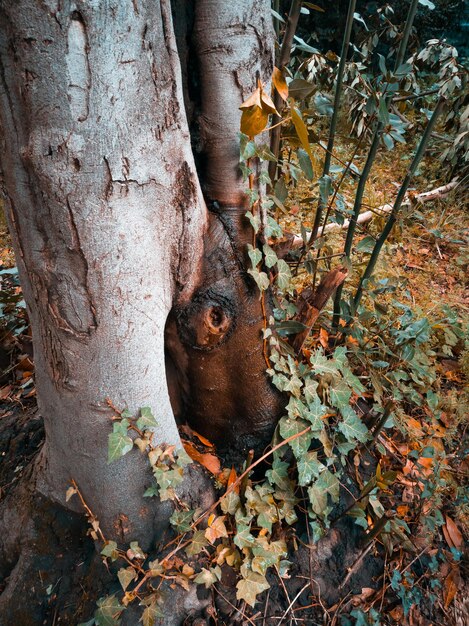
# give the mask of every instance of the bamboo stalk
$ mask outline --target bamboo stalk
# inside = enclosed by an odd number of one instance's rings
[[[296,31],[302,3],[302,0],[292,0],[278,61],[277,67],[281,70],[289,63],[291,54],[291,48],[294,35]],[[274,115],[272,119],[272,126],[276,125],[271,132],[270,149],[278,161],[280,147],[281,125],[277,124],[282,120],[279,116]],[[275,181],[277,169],[277,161],[270,161],[268,171],[271,182],[271,187],[273,187]],[[283,100],[275,89],[274,98],[274,104],[279,113],[283,107]]]
[[[423,156],[435,125],[445,106],[445,100],[440,98],[423,134],[416,152],[405,178],[400,188],[389,217],[381,234],[376,242],[365,270],[363,274],[354,297],[352,315],[355,313],[363,295],[363,285],[364,281],[370,278],[376,265],[380,252],[396,221],[406,193],[412,178]]]
[[[337,75],[336,85],[334,98],[333,113],[330,124],[328,141],[325,158],[322,177],[328,176],[329,174],[334,144],[342,91],[343,78],[353,23],[356,4],[356,0],[350,0],[348,10],[345,30],[343,38]],[[320,197],[318,203],[309,243],[310,246],[315,240],[317,236],[322,216],[323,211],[327,203]]]

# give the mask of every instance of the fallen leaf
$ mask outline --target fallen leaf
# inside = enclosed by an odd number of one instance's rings
[[[443,594],[444,600],[444,605],[447,609],[455,597],[459,587],[461,579],[460,574],[459,567],[453,566],[452,570],[446,578],[444,584]]]
[[[191,442],[183,440],[183,445],[185,450],[192,460],[196,461],[202,465],[209,471],[216,476],[220,473],[221,469],[220,461],[217,456],[211,453],[203,453],[199,452],[195,446]]]
[[[225,516],[220,516],[212,520],[208,527],[205,531],[205,536],[212,545],[217,539],[228,536],[227,530],[225,524],[224,525]]]
[[[458,527],[455,523],[449,516],[445,516],[446,523],[443,527],[443,533],[447,542],[450,547],[453,547],[459,550],[463,547],[463,538],[461,533]]]

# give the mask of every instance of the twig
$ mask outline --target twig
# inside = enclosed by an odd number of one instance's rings
[[[309,585],[311,583],[307,582],[296,595],[294,598],[290,603],[284,614],[280,620],[279,625],[281,624],[288,613],[292,608],[294,604],[304,591]],[[293,620],[294,618],[296,623],[296,618],[297,617],[293,616]],[[283,585],[283,580],[282,583]]]
[[[217,593],[221,596],[223,600],[239,613],[251,624],[254,626],[256,626],[255,622],[240,609],[238,608],[230,602],[218,588],[214,585],[214,588]]]
[[[419,203],[425,203],[429,201],[446,197],[448,195],[460,185],[460,181],[454,180],[443,186],[416,195],[402,203],[402,207],[407,207]],[[374,209],[365,212],[359,215],[357,219],[357,224],[361,224],[371,220],[375,216],[380,216],[392,212],[392,205],[387,203]],[[345,220],[343,224],[332,223],[325,226],[322,234],[348,228],[351,220]],[[304,243],[301,235],[295,235],[290,243],[292,249],[302,246]]]

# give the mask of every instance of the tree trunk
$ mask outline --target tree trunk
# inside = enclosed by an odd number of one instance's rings
[[[1,107],[3,192],[34,338],[38,402],[46,424],[46,443],[41,455],[39,489],[49,496],[62,502],[70,479],[74,478],[106,531],[121,539],[143,537],[151,529],[155,512],[141,499],[145,486],[144,462],[136,452],[108,466],[106,459],[111,412],[105,399],[135,412],[141,405],[153,407],[160,426],[155,434],[159,441],[179,445],[179,437],[168,394],[164,363],[164,326],[174,300],[187,301],[194,287],[202,255],[202,239],[207,217],[194,166],[182,96],[182,87],[168,1],[138,0],[131,9],[124,3],[62,3],[33,1],[9,3],[5,0],[1,5]]]

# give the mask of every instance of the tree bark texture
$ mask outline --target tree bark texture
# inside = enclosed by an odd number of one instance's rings
[[[46,444],[42,452],[40,490],[62,502],[70,477],[76,479],[85,498],[89,498],[104,529],[122,539],[148,532],[154,514],[141,498],[145,485],[141,459],[134,453],[108,466],[106,459],[107,439],[111,426],[106,398],[133,411],[148,405],[154,409],[159,423],[157,440],[179,445],[179,436],[169,400],[164,365],[164,326],[174,300],[189,299],[201,260],[206,211],[195,171],[183,101],[179,63],[172,28],[169,1],[139,0],[132,2],[3,1],[0,5],[1,35],[0,59],[3,193],[34,337],[38,401],[46,424]]]
[[[33,333],[38,401],[45,420],[46,442],[38,463],[38,490],[62,503],[70,478],[76,481],[108,536],[148,542],[163,516],[161,505],[141,498],[147,485],[146,460],[134,452],[108,466],[106,451],[112,413],[105,399],[134,412],[141,406],[151,406],[160,424],[154,435],[158,442],[181,445],[171,404],[198,429],[219,443],[240,443],[245,448],[267,439],[282,402],[266,377],[260,334],[264,323],[257,288],[246,271],[245,241],[252,241],[252,231],[243,215],[246,209],[245,186],[238,173],[240,105],[254,89],[258,77],[266,83],[272,71],[272,29],[269,0],[241,0],[233,4],[218,0],[199,0],[181,8],[181,0],[172,0],[178,23],[178,52],[172,21],[170,0],[17,0],[0,0],[0,62],[1,186]],[[196,65],[197,95],[190,83]],[[171,400],[166,377],[171,379]],[[186,110],[192,122],[191,137]]]

